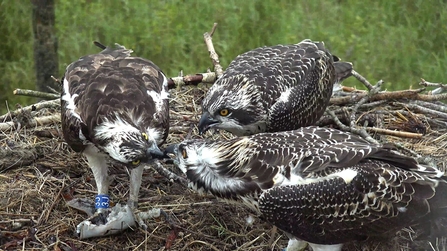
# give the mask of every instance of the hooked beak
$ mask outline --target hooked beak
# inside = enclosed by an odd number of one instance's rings
[[[176,154],[178,148],[178,144],[171,144],[173,145],[169,145],[165,150],[164,153],[164,157],[167,158],[171,158],[171,159],[175,158],[175,154]]]
[[[213,118],[208,112],[204,112],[201,117],[199,121],[198,128],[200,136],[201,135],[214,125],[218,123],[219,123],[219,121]]]
[[[147,156],[151,156],[151,159],[161,159],[165,158],[165,156],[163,152],[155,145],[155,146],[148,148],[146,152]]]

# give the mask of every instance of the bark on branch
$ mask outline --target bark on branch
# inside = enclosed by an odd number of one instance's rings
[[[60,97],[60,95],[59,94],[44,92],[36,91],[32,90],[20,89],[15,89],[13,92],[14,95],[18,95],[34,97],[38,97],[44,99],[56,99]]]
[[[0,122],[4,122],[12,120],[15,117],[19,114],[24,113],[28,113],[45,108],[56,108],[60,106],[60,99],[54,99],[56,100],[44,101],[21,108],[7,113],[1,116],[0,117]]]
[[[415,90],[406,90],[386,92],[380,92],[371,96],[369,101],[390,100],[408,99],[410,100],[433,101],[447,100],[447,93],[439,94],[436,95],[422,94],[419,93],[425,89],[417,89]],[[359,100],[368,95],[368,92],[356,92],[351,95],[342,97],[334,97],[330,99],[330,104],[337,105],[346,105],[358,102]]]
[[[29,119],[26,124],[22,124],[19,122],[14,122],[12,121],[8,122],[0,123],[0,131],[1,131],[5,132],[12,129],[19,129],[23,127],[34,127],[38,126],[45,125],[57,122],[60,122],[61,118],[60,113],[48,116],[37,117]]]
[[[220,63],[218,55],[215,50],[212,41],[212,36],[214,33],[217,26],[217,23],[214,23],[212,30],[209,32],[204,33],[204,39],[210,55],[211,60],[212,60],[217,77],[218,79],[223,73],[223,69]]]
[[[207,73],[201,73],[193,75],[188,75],[181,77],[177,77],[169,78],[168,83],[168,88],[171,89],[178,87],[176,86],[189,85],[197,85],[200,83],[214,83],[217,78],[216,77],[216,73],[214,72],[211,72]]]

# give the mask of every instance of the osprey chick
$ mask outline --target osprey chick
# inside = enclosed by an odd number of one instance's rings
[[[390,151],[388,146],[372,144],[355,135],[337,130],[310,126],[287,132],[265,133],[219,141],[190,140],[168,147],[165,152],[186,175],[193,189],[210,193],[221,198],[242,203],[259,213],[262,218],[286,232],[290,239],[287,251],[303,249],[307,241],[314,250],[341,250],[343,243],[374,238],[388,237],[403,228],[438,219],[430,218],[439,213],[446,215],[447,205],[444,195],[447,191],[447,183],[439,170],[417,164],[413,158],[399,155]]]
[[[96,201],[97,215],[108,211],[108,162],[117,163],[130,169],[130,189],[128,207],[132,214],[137,205],[139,189],[141,185],[143,168],[155,158],[162,156],[162,152],[158,148],[167,138],[169,127],[168,92],[167,79],[161,70],[152,62],[143,58],[129,56],[133,52],[118,44],[116,48],[109,48],[97,43],[104,50],[99,53],[82,57],[68,66],[62,81],[61,108],[61,115],[63,135],[69,146],[77,152],[82,152],[86,157],[89,165],[93,172],[97,187],[97,194]]]
[[[315,42],[307,39],[297,44],[289,45],[279,45],[268,47],[261,47],[237,56],[230,64],[222,76],[211,86],[202,103],[203,111],[198,127],[201,134],[210,128],[224,129],[236,135],[250,135],[261,132],[287,131],[314,124],[323,115],[332,94],[333,85],[350,76],[353,66],[349,63],[341,62],[326,49],[323,42]]]

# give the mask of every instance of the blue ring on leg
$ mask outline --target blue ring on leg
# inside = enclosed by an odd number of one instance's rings
[[[108,195],[106,194],[98,194],[100,195],[96,195],[95,200],[95,209],[105,209],[109,208],[109,202],[110,200]]]

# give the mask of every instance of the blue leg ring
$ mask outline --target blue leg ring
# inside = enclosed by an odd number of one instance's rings
[[[109,202],[110,200],[108,195],[104,194],[100,194],[95,197],[95,208],[98,209],[104,209],[109,208]]]

